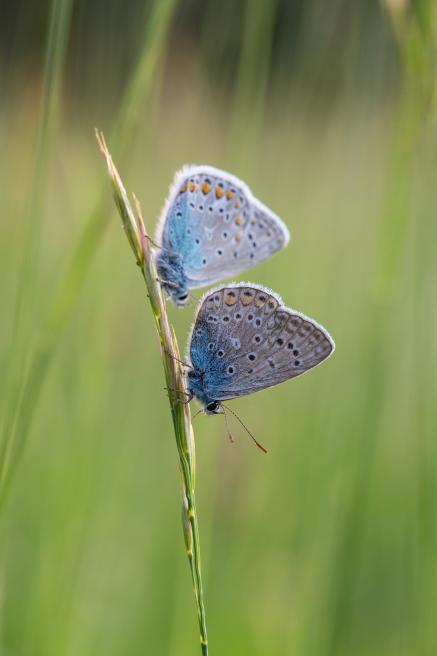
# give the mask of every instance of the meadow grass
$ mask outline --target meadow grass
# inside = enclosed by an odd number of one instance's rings
[[[186,20],[178,2],[134,4],[130,18],[112,6],[97,9],[99,21],[139,23],[135,49],[127,67],[123,37],[106,44],[104,31],[67,43],[68,24],[78,34],[75,3],[54,2],[52,12],[61,12],[45,48],[54,58],[48,120],[41,109],[43,74],[15,51],[0,112],[2,215],[0,226],[0,289],[4,309],[0,330],[2,448],[15,443],[13,465],[3,482],[0,530],[1,580],[0,652],[8,656],[191,654],[198,650],[197,628],[180,530],[180,501],[170,415],[156,339],[143,302],[145,290],[123,242],[94,143],[94,125],[104,125],[128,189],[137,190],[149,228],[158,214],[174,171],[185,161],[224,166],[247,181],[257,195],[288,222],[293,237],[288,250],[243,276],[279,291],[287,304],[315,317],[332,332],[338,346],[334,358],[305,377],[232,404],[270,453],[263,458],[236,426],[236,443],[230,447],[220,418],[196,418],[198,512],[202,519],[202,551],[211,653],[235,655],[406,656],[436,653],[437,523],[435,504],[437,473],[435,379],[437,356],[435,177],[437,134],[434,58],[436,14],[432,2],[416,2],[414,15],[376,14],[371,53],[366,40],[366,68],[352,69],[353,54],[360,48],[365,4],[346,11],[344,4],[313,1],[301,17],[293,74],[287,75],[288,54],[278,60],[276,5],[258,2],[240,13],[235,3],[225,2],[219,13],[212,5],[191,25],[190,41],[182,41],[175,18]],[[88,60],[79,77],[96,89],[83,105],[70,73],[83,45]],[[322,75],[342,38],[345,43],[335,92]],[[168,309],[182,344],[194,311]],[[381,94],[381,80],[391,65],[395,42],[399,88]],[[215,71],[236,70],[230,83],[208,74],[206,55]],[[47,119],[42,159],[33,145]],[[29,255],[33,262],[28,272],[19,268]],[[20,288],[24,302],[14,314]],[[257,49],[257,29],[266,37]]]

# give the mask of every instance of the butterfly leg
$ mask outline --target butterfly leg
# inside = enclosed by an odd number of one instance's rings
[[[168,351],[169,350],[164,349],[164,351],[169,357],[178,362],[184,366],[191,369],[193,368],[191,364],[186,363],[178,358]]]
[[[170,394],[173,394],[173,398],[172,400],[185,405],[189,404],[193,398],[194,395],[190,392],[173,388],[169,388],[167,387],[163,389],[165,389],[170,397]],[[188,398],[184,399],[181,399],[177,396],[180,395],[184,395]]]
[[[164,285],[172,287],[177,289],[180,287],[177,284],[167,280],[157,277],[155,280],[162,286]]]
[[[146,235],[146,239],[149,241],[152,246],[158,249],[162,249],[162,246],[161,246],[154,241],[149,235]]]

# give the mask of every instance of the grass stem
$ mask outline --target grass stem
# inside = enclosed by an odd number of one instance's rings
[[[203,656],[208,655],[208,645],[202,583],[199,534],[195,495],[195,445],[189,403],[180,403],[179,392],[181,397],[185,390],[183,366],[180,360],[180,353],[175,334],[168,320],[165,301],[159,283],[150,239],[146,231],[139,202],[134,198],[136,209],[135,215],[120,177],[109,153],[103,134],[96,131],[96,135],[100,149],[105,159],[114,194],[114,199],[120,214],[127,237],[143,276],[160,344],[166,387],[170,390],[169,401],[178,452],[182,484],[182,522],[185,542],[195,594],[200,632],[201,647]]]

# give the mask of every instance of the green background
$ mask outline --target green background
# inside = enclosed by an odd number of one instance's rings
[[[194,601],[180,524],[180,496],[177,457],[156,337],[143,286],[121,228],[94,136],[94,127],[102,128],[128,190],[139,196],[148,228],[152,231],[174,173],[184,162],[217,165],[241,177],[288,225],[293,236],[288,249],[241,277],[265,285],[280,293],[287,304],[315,318],[328,328],[338,344],[334,357],[306,376],[231,404],[270,452],[264,457],[235,423],[236,443],[229,445],[222,417],[196,417],[197,487],[205,593],[211,655],[364,656],[430,656],[437,653],[437,402],[436,206],[437,134],[435,51],[437,36],[437,9],[431,0],[346,1],[340,0],[212,2],[55,0],[5,3],[0,29],[0,297],[0,652],[2,656],[185,655],[200,653]],[[168,309],[183,348],[195,308]]]

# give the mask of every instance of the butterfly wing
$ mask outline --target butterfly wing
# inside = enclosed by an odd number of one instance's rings
[[[195,367],[201,364],[205,370],[205,389],[210,397],[217,400],[224,400],[252,393],[280,383],[304,373],[320,363],[330,355],[336,346],[328,332],[313,320],[294,310],[284,307],[278,297],[261,287],[243,283],[213,291],[207,295],[200,307],[193,330],[190,349],[190,356]],[[209,354],[200,361],[197,356],[199,352]]]
[[[289,239],[288,229],[276,215],[253,196],[249,188],[240,180],[221,170],[204,166],[185,167],[177,174],[167,203],[163,211],[157,237],[163,248],[182,256],[184,272],[189,287],[200,287],[226,277],[233,276],[258,263],[285,247]]]

